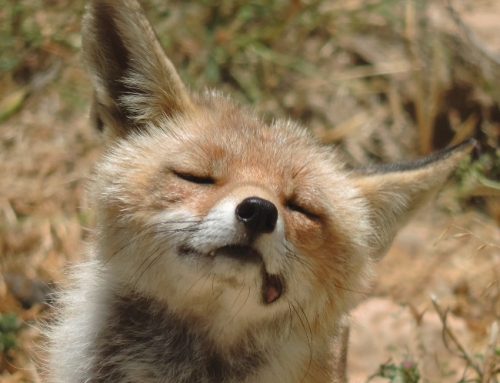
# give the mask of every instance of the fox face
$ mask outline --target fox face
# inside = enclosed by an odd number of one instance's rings
[[[196,99],[196,113],[165,120],[146,132],[134,133],[113,146],[98,167],[93,193],[103,232],[99,249],[107,249],[102,259],[118,270],[119,283],[166,301],[177,311],[207,319],[223,326],[217,333],[225,333],[229,320],[244,327],[249,323],[289,312],[295,306],[311,318],[320,318],[320,314],[338,315],[347,309],[352,290],[359,290],[360,278],[365,278],[370,258],[368,243],[370,225],[366,214],[367,204],[346,171],[342,169],[330,148],[323,147],[305,131],[289,122],[282,122],[267,126],[218,95],[208,94]],[[212,311],[217,320],[206,315]]]
[[[335,337],[355,299],[369,279],[372,262],[379,260],[385,253],[398,229],[437,191],[457,163],[475,143],[471,140],[418,161],[359,169],[346,169],[332,147],[322,145],[305,129],[290,121],[277,121],[270,125],[213,90],[197,95],[188,91],[161,47],[136,0],[91,0],[87,5],[83,25],[83,56],[95,89],[91,116],[94,124],[106,137],[107,151],[94,172],[89,192],[96,214],[96,228],[89,245],[90,260],[78,269],[73,289],[64,295],[60,323],[53,328],[51,345],[54,382],[248,382],[302,382],[343,381],[342,374],[334,376],[336,361],[331,361],[331,340]]]

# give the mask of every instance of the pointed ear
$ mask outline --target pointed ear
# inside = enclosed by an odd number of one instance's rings
[[[165,54],[153,30],[136,0],[90,0],[87,5],[82,28],[82,44],[84,61],[89,72],[95,89],[91,115],[97,128],[102,129],[103,125],[108,126],[115,135],[122,136],[162,117],[186,112],[194,107],[189,94],[173,66]]]
[[[475,145],[475,140],[469,139],[455,146],[411,162],[396,164],[390,164],[366,168],[354,173],[356,186],[361,190],[368,203],[371,212],[372,230],[373,234],[369,244],[373,250],[372,256],[376,261],[384,256],[397,232],[415,212],[433,196],[446,180],[456,165]]]

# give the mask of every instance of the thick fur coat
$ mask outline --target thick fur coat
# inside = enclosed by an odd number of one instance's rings
[[[83,55],[95,89],[92,113],[93,124],[104,133],[108,150],[94,172],[89,193],[98,219],[88,247],[88,261],[74,268],[72,285],[61,295],[56,324],[51,328],[49,374],[51,383],[299,383],[345,381],[343,351],[334,358],[354,297],[368,282],[372,263],[384,255],[396,232],[417,208],[433,196],[457,163],[473,145],[471,141],[415,162],[367,169],[347,170],[331,147],[323,146],[303,128],[290,121],[277,121],[270,126],[216,92],[194,95],[184,86],[135,0],[92,0],[87,4],[83,30]]]

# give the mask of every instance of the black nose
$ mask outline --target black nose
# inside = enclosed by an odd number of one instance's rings
[[[243,200],[236,208],[236,216],[247,228],[253,234],[270,233],[274,231],[278,216],[278,212],[276,206],[269,201],[258,197],[250,197]]]

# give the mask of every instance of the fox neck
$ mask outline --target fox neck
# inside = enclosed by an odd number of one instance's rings
[[[303,328],[304,324],[297,326],[292,317],[285,319],[275,319],[248,330],[237,339],[221,344],[221,339],[228,339],[221,333],[217,339],[211,335],[212,331],[198,319],[182,316],[172,312],[162,302],[136,294],[131,293],[127,295],[116,295],[111,298],[112,302],[108,316],[97,338],[99,343],[96,347],[96,372],[102,381],[116,381],[124,378],[126,372],[120,371],[126,358],[137,365],[134,374],[142,374],[133,377],[138,381],[148,382],[147,377],[152,375],[177,377],[180,371],[189,371],[190,376],[186,376],[185,382],[250,382],[259,381],[293,382],[297,379],[308,375],[313,360],[326,360],[314,354],[321,350],[328,353],[328,336],[313,340],[310,328]],[[277,380],[273,376],[277,370],[282,370],[283,376]],[[321,366],[321,371],[327,372],[329,366]],[[193,369],[194,364],[199,368]]]

